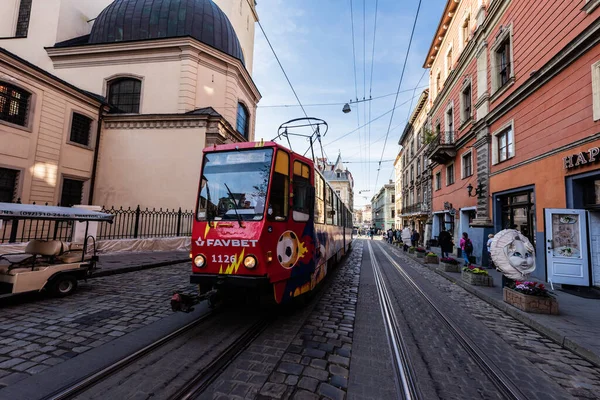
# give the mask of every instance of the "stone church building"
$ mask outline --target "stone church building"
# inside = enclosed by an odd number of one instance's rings
[[[203,148],[215,144],[254,140],[256,105],[261,97],[252,78],[255,26],[258,19],[254,0],[1,0],[0,5],[0,202],[20,201],[66,205],[83,204],[193,209],[197,192]]]

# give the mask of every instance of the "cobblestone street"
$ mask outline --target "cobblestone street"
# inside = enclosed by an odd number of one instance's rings
[[[7,386],[59,364],[91,349],[105,345],[114,339],[153,323],[172,314],[169,304],[170,295],[174,289],[191,290],[191,286],[186,284],[189,262],[175,265],[119,275],[91,279],[87,283],[81,282],[75,295],[62,299],[44,297],[19,304],[4,306],[0,309],[0,388]]]
[[[553,341],[541,335],[534,330],[468,292],[427,268],[401,251],[389,246],[385,246],[398,257],[403,266],[407,266],[417,272],[454,302],[460,305],[472,315],[480,321],[512,347],[514,352],[523,356],[542,371],[551,379],[567,390],[572,396],[583,399],[600,399],[600,369],[572,352],[564,349]]]

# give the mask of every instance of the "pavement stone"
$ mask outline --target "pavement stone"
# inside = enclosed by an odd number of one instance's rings
[[[9,357],[7,360],[0,358],[0,372],[5,378],[19,372],[15,377],[28,376],[41,372],[48,366],[54,366],[113,340],[129,332],[143,327],[172,314],[169,301],[173,290],[193,291],[194,287],[186,283],[185,277],[189,274],[189,262],[174,265],[117,275],[96,278],[80,283],[78,290],[71,296],[64,298],[42,298],[35,302],[29,298],[16,302],[3,302],[0,314],[0,326],[3,331],[0,346],[0,357]],[[105,256],[100,258],[108,261],[111,269],[154,261],[161,255],[153,255],[150,261],[145,254],[122,254],[118,256]],[[16,378],[0,381],[0,388],[13,384]]]
[[[508,347],[504,352],[511,358],[517,359],[521,358],[545,374],[549,380],[555,382],[573,397],[585,399],[600,399],[600,369],[572,352],[560,346],[510,315],[498,309],[433,271],[389,245],[385,245],[386,250],[394,254],[399,263],[411,274],[427,283],[427,286],[444,296],[448,305],[460,304],[460,308],[455,313],[460,315],[464,314],[477,320],[487,328],[488,332],[493,332]],[[495,337],[482,333],[477,336],[484,339],[482,344],[487,354],[492,354],[500,349],[494,345]],[[515,370],[504,366],[504,370],[514,374],[515,381],[519,381],[523,378]],[[580,370],[575,366],[590,368],[585,373]],[[530,379],[536,373],[535,370],[529,370]],[[536,387],[543,389],[542,382],[537,382]],[[505,362],[497,359],[499,365]],[[522,386],[526,386],[525,379]]]
[[[266,384],[260,390],[261,398],[318,399],[324,397],[334,399],[342,399],[346,396],[345,385],[341,384],[342,375],[347,376],[350,360],[354,323],[358,298],[358,287],[360,279],[360,265],[362,258],[362,244],[355,242],[353,250],[333,274],[331,283],[294,338],[286,349],[275,372],[271,373],[270,382],[275,374],[282,373],[290,374],[285,379],[286,390],[279,386],[276,394],[283,397],[275,397],[272,392],[272,385],[265,389]],[[329,371],[339,372],[338,377],[334,381],[337,387],[330,384],[332,376]],[[346,340],[340,340],[343,335]],[[344,331],[344,335],[337,333]],[[342,326],[346,329],[341,331]]]

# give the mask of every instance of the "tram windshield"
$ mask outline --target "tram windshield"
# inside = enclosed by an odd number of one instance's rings
[[[198,220],[261,220],[264,214],[268,185],[273,154],[273,148],[209,153],[205,154],[203,171],[197,216]]]

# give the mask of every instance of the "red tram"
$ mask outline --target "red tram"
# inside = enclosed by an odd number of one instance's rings
[[[276,302],[282,303],[312,290],[326,275],[330,266],[349,250],[352,231],[352,215],[315,166],[312,161],[273,142],[220,145],[205,149],[195,220],[193,226],[191,255],[193,261],[191,283],[198,284],[201,295],[216,288],[252,288],[272,291]]]

